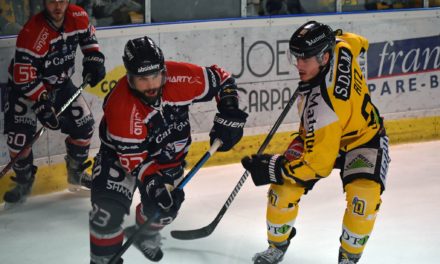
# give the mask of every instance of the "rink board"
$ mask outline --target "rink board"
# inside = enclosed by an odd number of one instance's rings
[[[123,48],[127,40],[148,34],[159,44],[168,60],[185,61],[207,66],[217,64],[230,71],[237,80],[240,93],[241,106],[249,113],[244,140],[229,153],[215,155],[209,164],[236,162],[245,154],[255,152],[298,84],[298,74],[287,62],[286,53],[289,37],[296,28],[308,20],[317,20],[331,25],[334,29],[339,28],[364,35],[370,42],[370,48],[363,64],[373,100],[385,117],[392,143],[435,138],[439,138],[440,94],[440,28],[440,9],[429,10],[333,15],[244,19],[127,27],[97,30],[101,48],[106,57],[107,77],[95,87],[86,89],[84,94],[98,123],[102,115],[101,107],[104,96],[113,88],[117,81],[125,72],[121,58]],[[40,168],[34,194],[66,188],[65,171],[63,162],[64,148],[64,136],[57,132],[48,132],[34,146],[34,155]],[[193,162],[208,148],[207,135],[212,125],[211,121],[216,111],[214,103],[191,106],[191,123],[195,141],[190,151],[189,160]],[[0,80],[1,100],[0,129],[3,130],[4,88],[6,81],[6,67],[14,51],[15,38],[0,39]],[[281,152],[288,143],[289,134],[298,127],[298,115],[293,108],[280,129],[281,133],[275,137],[270,147],[271,152]],[[0,164],[5,165],[9,161],[5,136],[0,134]],[[80,84],[81,62],[82,57],[79,51],[76,60],[77,69],[73,79],[75,83]],[[8,176],[0,182],[0,198],[8,185]],[[100,145],[96,132],[92,142],[93,151]]]

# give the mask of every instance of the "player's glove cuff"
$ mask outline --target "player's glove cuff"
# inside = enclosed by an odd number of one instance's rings
[[[280,185],[284,182],[282,174],[282,167],[285,161],[284,155],[277,155],[261,154],[259,155],[252,155],[252,157],[245,157],[241,160],[243,167],[251,173],[252,180],[256,186],[259,186],[269,184],[276,184]]]

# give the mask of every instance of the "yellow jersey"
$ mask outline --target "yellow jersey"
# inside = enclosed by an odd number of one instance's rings
[[[349,32],[336,37],[336,46],[328,67],[313,81],[309,83],[300,82],[300,99],[298,103],[300,118],[300,135],[304,142],[304,152],[300,158],[284,164],[284,177],[293,181],[304,181],[315,180],[329,175],[334,167],[335,161],[340,150],[347,152],[368,142],[376,135],[383,125],[377,109],[372,102],[363,72],[365,65],[365,54],[368,48],[368,41],[363,37]]]

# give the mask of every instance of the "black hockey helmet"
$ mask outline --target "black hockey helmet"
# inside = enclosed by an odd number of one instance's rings
[[[296,30],[291,37],[289,42],[289,46],[290,54],[298,58],[308,58],[316,56],[320,59],[324,53],[328,51],[332,54],[336,41],[334,32],[329,26],[315,21],[309,21]]]
[[[124,65],[127,71],[130,75],[140,76],[151,75],[165,70],[164,56],[161,50],[150,37],[146,36],[130,40],[125,44],[123,59]]]

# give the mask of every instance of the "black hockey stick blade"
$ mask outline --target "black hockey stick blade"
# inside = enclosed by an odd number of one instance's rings
[[[207,237],[214,231],[216,225],[212,226],[213,223],[216,223],[212,221],[212,223],[204,227],[198,229],[192,230],[174,230],[170,232],[172,237],[181,240],[192,240]]]
[[[213,232],[223,216],[225,214],[227,207],[224,206],[221,210],[221,211],[211,223],[204,227],[198,229],[190,230],[174,230],[170,232],[172,237],[177,239],[184,240],[192,240],[207,237],[213,233]]]

